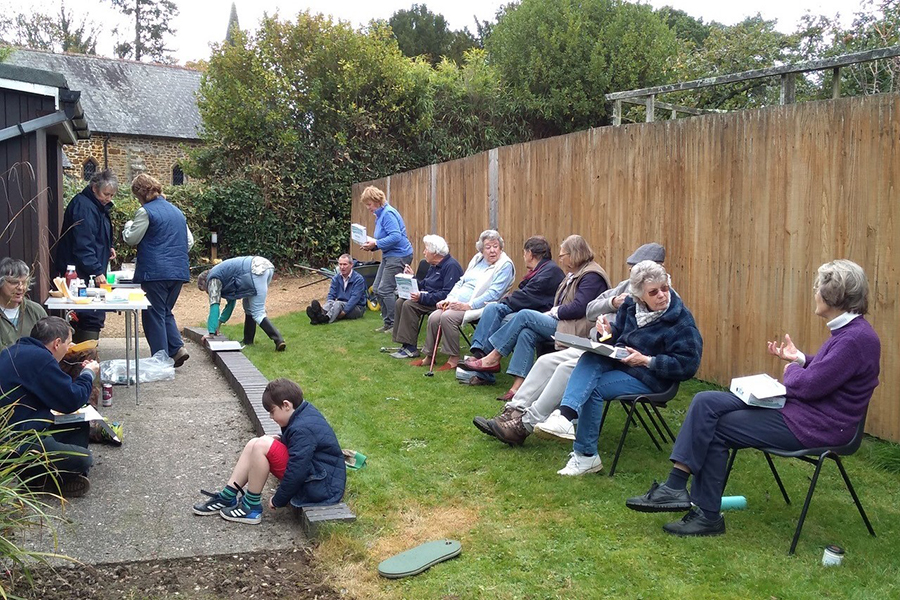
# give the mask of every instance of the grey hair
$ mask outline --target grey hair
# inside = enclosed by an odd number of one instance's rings
[[[445,239],[437,235],[430,234],[423,237],[423,243],[426,250],[440,256],[447,256],[449,253],[449,247]]]
[[[663,266],[651,260],[645,260],[636,264],[632,267],[629,279],[629,290],[633,297],[639,297],[643,295],[645,284],[659,284],[664,285],[670,283],[670,278]]]
[[[114,193],[118,190],[119,184],[117,178],[111,169],[104,169],[93,174],[89,182],[92,187],[97,186],[100,191],[107,187],[112,188]]]
[[[0,262],[0,283],[6,283],[8,280],[15,279],[29,278],[28,287],[30,287],[30,268],[24,261],[8,257],[4,257]]]
[[[502,251],[505,246],[505,242],[497,230],[489,229],[484,231],[480,234],[478,242],[476,244],[476,248],[479,253],[483,250],[484,242],[486,240],[494,240],[499,242],[500,248]]]
[[[338,257],[338,262],[342,259],[346,259],[351,265],[352,267],[353,263],[353,259],[351,255],[347,253],[344,253]]]
[[[828,306],[845,311],[865,315],[868,310],[868,302],[869,286],[867,278],[863,270],[858,264],[846,259],[838,259],[825,264],[819,267],[813,289],[820,294],[823,300]]]

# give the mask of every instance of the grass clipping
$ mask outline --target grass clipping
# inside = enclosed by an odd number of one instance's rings
[[[462,539],[475,526],[478,516],[475,510],[457,507],[440,507],[428,509],[413,503],[386,519],[394,525],[394,531],[371,541],[365,548],[358,547],[350,536],[337,531],[322,541],[316,554],[321,562],[319,566],[327,570],[333,577],[331,583],[352,598],[389,598],[391,593],[383,587],[386,581],[377,574],[377,566],[381,561],[426,542],[442,539]]]

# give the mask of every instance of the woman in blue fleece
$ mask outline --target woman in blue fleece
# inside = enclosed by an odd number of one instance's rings
[[[373,284],[374,291],[379,300],[383,325],[375,331],[391,333],[394,325],[396,283],[395,276],[403,272],[405,266],[411,263],[413,256],[413,248],[407,237],[406,227],[402,217],[396,209],[389,205],[383,191],[374,186],[369,186],[362,193],[361,200],[376,219],[374,234],[374,240],[361,245],[362,250],[382,252],[382,259]]]

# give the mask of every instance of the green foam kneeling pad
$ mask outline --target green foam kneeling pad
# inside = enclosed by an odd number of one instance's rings
[[[445,560],[458,556],[461,552],[461,545],[459,541],[451,540],[439,540],[425,543],[396,555],[381,562],[378,567],[378,571],[381,576],[392,579],[415,575],[419,574],[434,565]]]

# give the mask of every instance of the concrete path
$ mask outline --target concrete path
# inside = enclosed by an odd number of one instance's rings
[[[114,407],[100,409],[104,417],[124,423],[125,435],[121,448],[92,443],[95,463],[90,475],[92,488],[87,496],[70,501],[60,513],[67,521],[57,525],[58,543],[57,552],[89,564],[291,548],[306,544],[302,529],[288,509],[265,510],[262,523],[254,526],[227,522],[217,516],[198,517],[191,512],[191,505],[201,499],[199,488],[213,491],[223,486],[245,442],[255,434],[239,401],[200,346],[187,342],[191,357],[176,373],[176,380],[141,385],[141,405],[136,407],[133,388],[114,386]],[[124,358],[124,339],[102,339],[101,359]],[[52,537],[46,534],[30,542],[34,547],[52,551]],[[265,503],[278,482],[271,476],[262,497]],[[144,342],[141,357],[149,357],[149,349]]]

